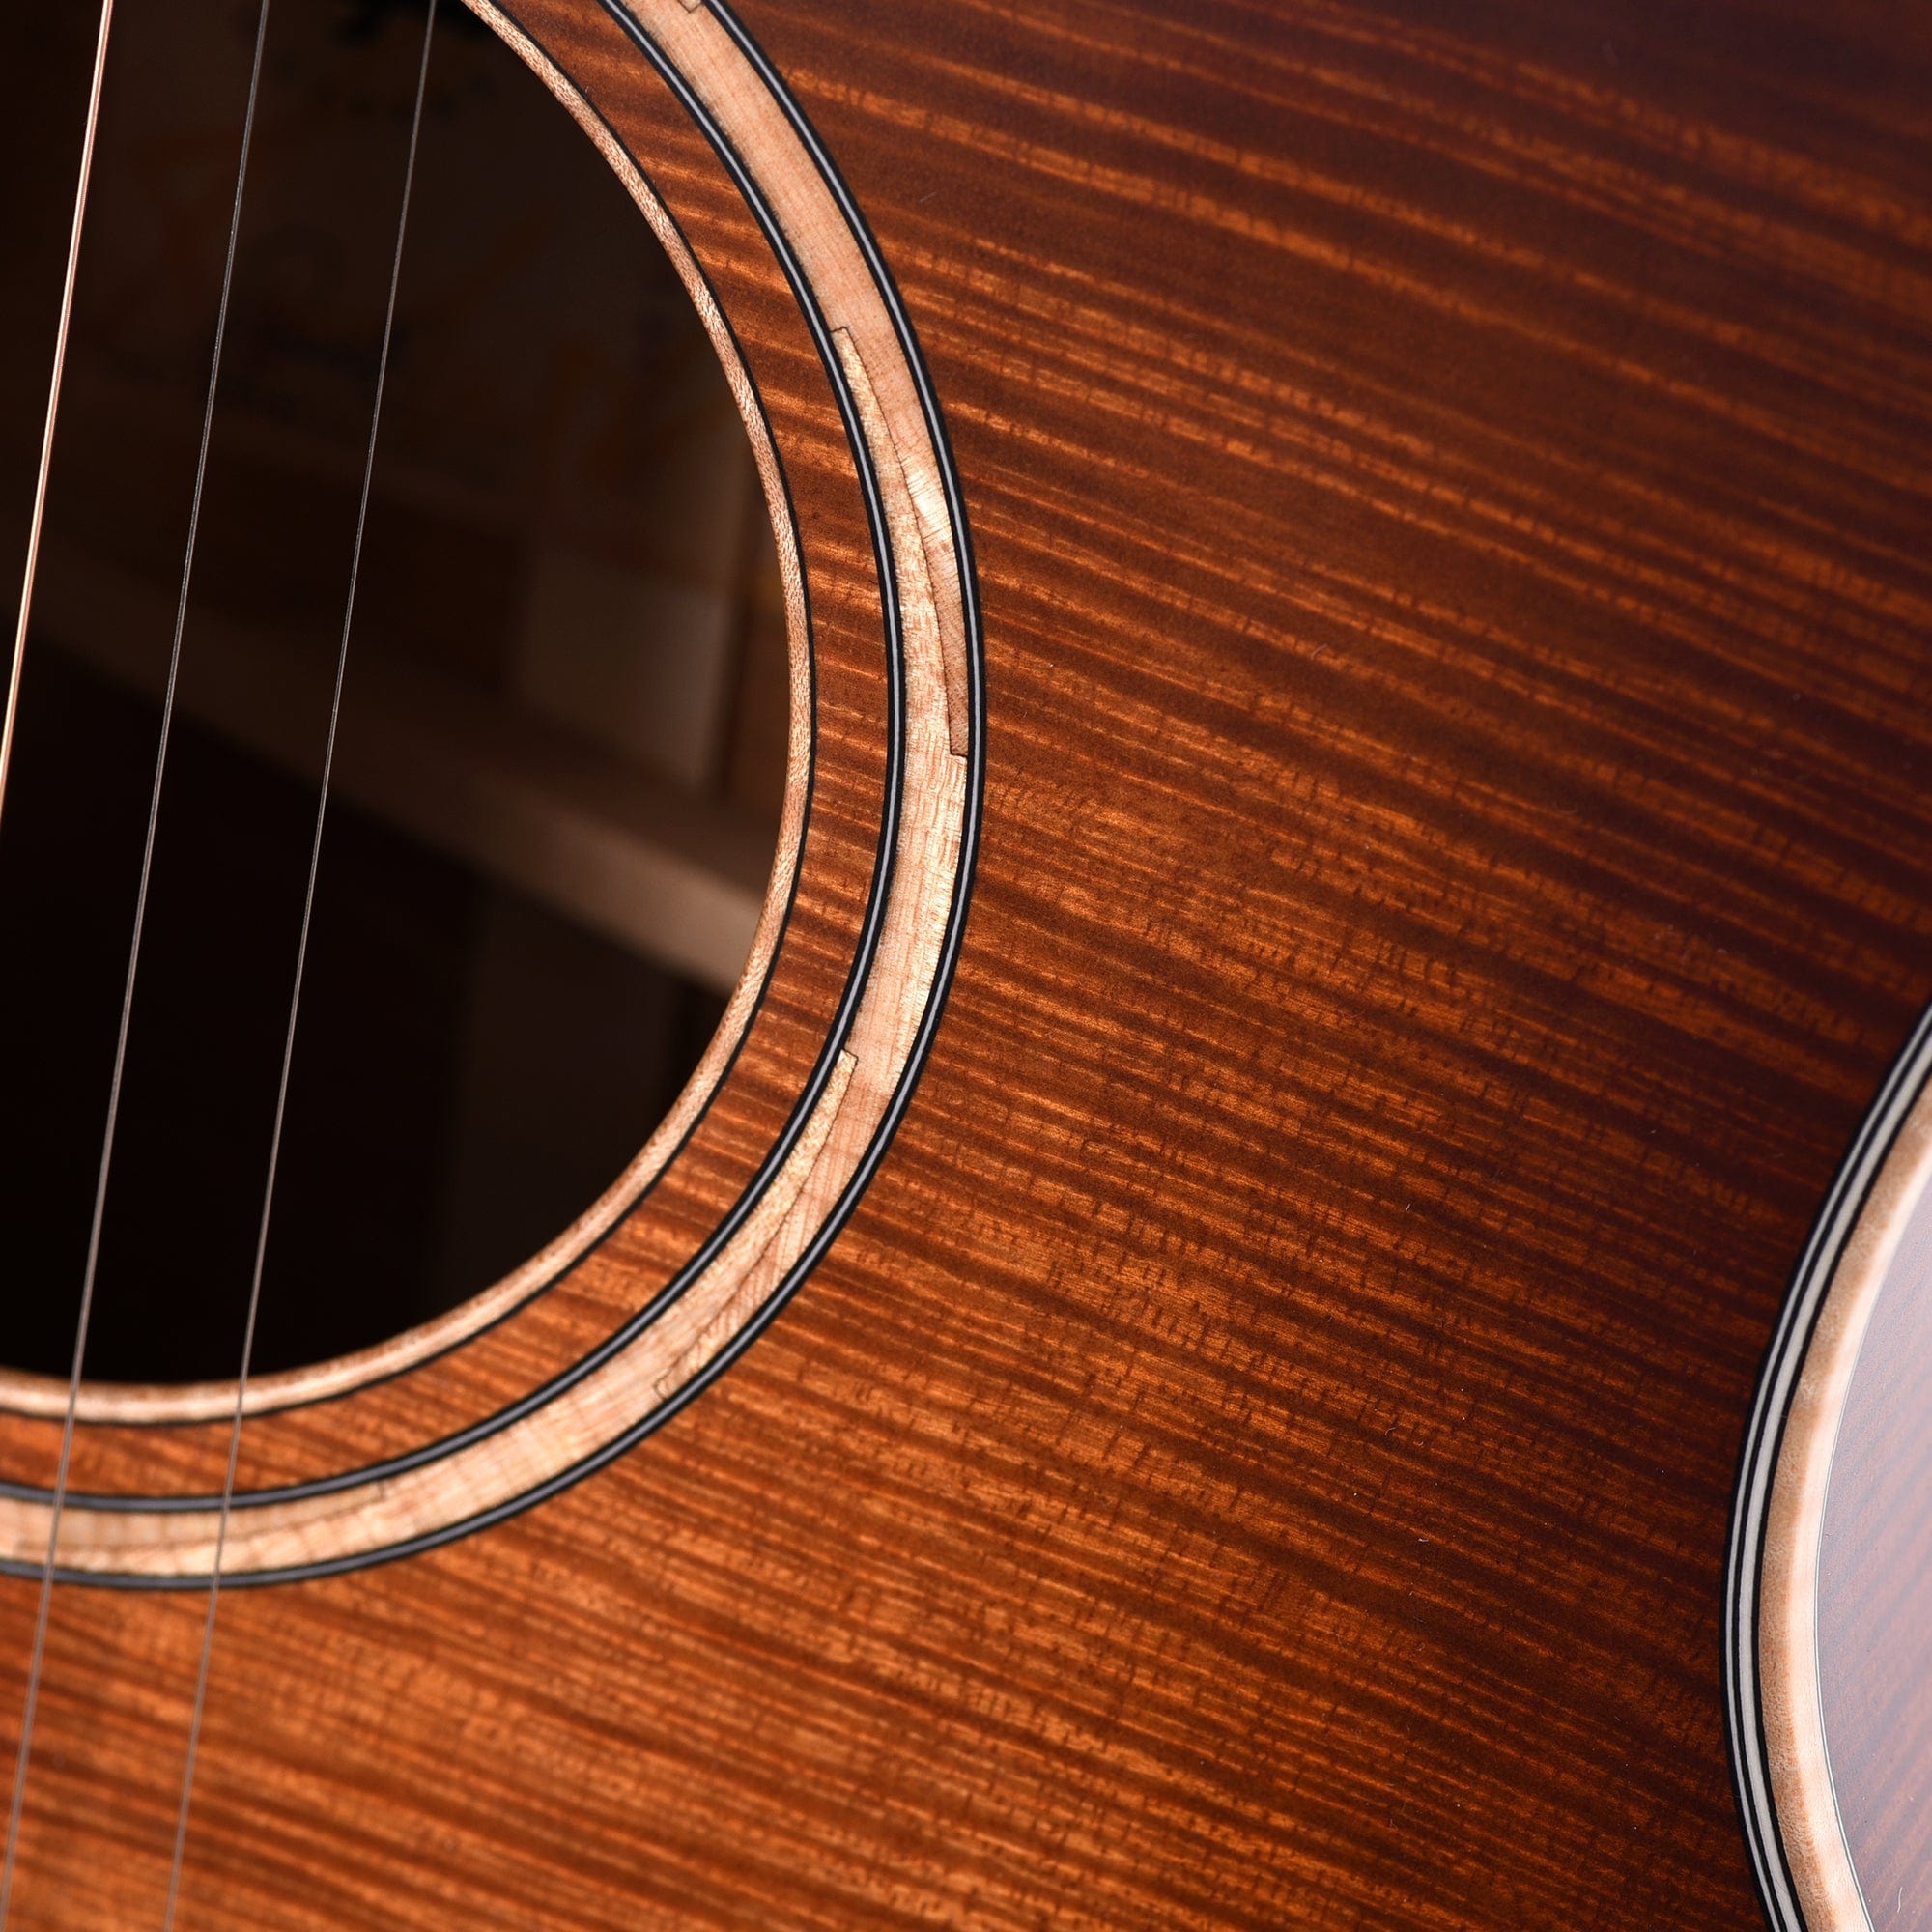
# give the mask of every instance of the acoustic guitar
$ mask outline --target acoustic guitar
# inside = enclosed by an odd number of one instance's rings
[[[7,19],[6,538],[27,555],[0,774],[7,1321],[0,1393],[0,1758],[12,1766],[0,1928],[1197,1927],[1932,1928],[1927,1007],[1932,960],[1932,43],[1922,11],[1891,4],[1136,0],[481,0],[114,5]]]

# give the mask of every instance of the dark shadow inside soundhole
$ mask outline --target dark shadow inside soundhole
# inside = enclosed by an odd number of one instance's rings
[[[770,864],[785,776],[789,678],[776,551],[746,430],[698,316],[648,227],[594,149],[517,58],[456,7],[437,26],[264,1273],[255,1370],[294,1367],[383,1341],[487,1288],[562,1234],[624,1172],[696,1065],[747,952]],[[100,1244],[87,1378],[148,1382],[235,1374],[261,1219],[424,14],[416,1],[275,0],[270,30]],[[227,0],[119,0],[12,771],[0,808],[0,1362],[66,1377],[87,1255],[255,18]],[[95,14],[45,7],[0,19],[0,166],[14,188],[0,232],[0,560],[23,556]]]
[[[462,1299],[540,1248],[606,1185],[645,1123],[666,1112],[722,1015],[722,999],[402,837],[372,814],[342,805],[328,820],[267,1257],[255,1359],[263,1370],[298,1365],[379,1341]],[[314,791],[194,724],[176,724],[103,1236],[88,1367],[91,1378],[184,1380],[233,1375],[253,1269]],[[106,1018],[118,1005],[158,711],[49,650],[37,656],[14,765],[19,806],[0,838],[0,1063],[9,1069],[0,1130],[0,1200],[8,1236],[7,1359],[62,1376],[69,1367],[113,1051]]]

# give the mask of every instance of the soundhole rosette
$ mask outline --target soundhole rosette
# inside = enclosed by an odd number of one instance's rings
[[[983,746],[983,692],[977,608],[961,499],[935,399],[895,292],[840,179],[770,66],[723,8],[657,0],[600,15],[691,116],[781,269],[837,412],[832,430],[862,498],[877,601],[884,727],[879,834],[838,1000],[752,1179],[679,1263],[640,1281],[634,1306],[592,1346],[481,1416],[444,1435],[411,1437],[404,1400],[384,1413],[405,1419],[386,1454],[294,1481],[239,1486],[224,1523],[218,1486],[91,1485],[89,1469],[142,1462],[108,1452],[149,1431],[211,1434],[236,1409],[232,1382],[170,1388],[83,1387],[77,1409],[77,1476],[60,1507],[52,1574],[61,1579],[139,1587],[206,1586],[217,1564],[226,1585],[313,1577],[417,1552],[498,1520],[593,1471],[660,1427],[724,1373],[797,1290],[862,1197],[913,1092],[937,1026],[963,929],[977,836]],[[827,778],[827,744],[816,726],[808,584],[810,542],[789,520],[786,483],[765,408],[712,283],[636,154],[571,71],[597,72],[595,50],[572,46],[551,51],[545,27],[478,1],[473,10],[522,56],[596,143],[668,252],[710,332],[751,434],[778,523],[794,635],[793,766],[778,863],[753,953],[713,1046],[677,1106],[617,1187],[529,1264],[449,1315],[374,1350],[251,1382],[243,1406],[247,1426],[337,1404],[372,1401],[479,1348],[651,1210],[653,1191],[729,1074],[782,948],[809,839],[810,788]],[[53,1484],[43,1478],[0,1483],[0,1567],[41,1575],[54,1527]],[[0,1409],[43,1431],[56,1428],[67,1392],[18,1376],[0,1384]]]

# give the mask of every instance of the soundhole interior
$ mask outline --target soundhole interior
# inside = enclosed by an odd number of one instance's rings
[[[788,691],[782,596],[749,441],[700,320],[647,227],[594,150],[511,52],[449,5],[437,29],[264,1273],[255,1369],[290,1368],[376,1343],[467,1299],[553,1239],[621,1175],[692,1073],[746,956],[768,876],[785,776]],[[106,1201],[86,1370],[89,1380],[190,1381],[235,1374],[257,1241],[421,32],[415,5],[275,0]],[[247,76],[253,10],[193,0],[120,0],[12,771],[0,814],[0,1229],[7,1285],[0,1360],[66,1377],[86,1260]],[[14,9],[0,34],[0,142],[10,182],[0,295],[0,534],[23,556],[92,41],[87,9]]]

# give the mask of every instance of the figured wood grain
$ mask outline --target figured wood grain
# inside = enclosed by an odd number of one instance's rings
[[[823,132],[904,291],[965,478],[986,613],[989,787],[973,923],[939,1043],[883,1173],[803,1294],[729,1378],[629,1459],[492,1533],[386,1570],[223,1602],[183,1913],[203,1926],[1751,1927],[1761,1922],[1730,1796],[1717,1655],[1727,1505],[1751,1390],[1787,1278],[1841,1151],[1932,984],[1931,592],[1923,453],[1932,383],[1932,200],[1923,25],[1904,8],[1339,5],[746,5],[746,16]],[[57,1590],[17,1922],[93,1927],[156,1921],[199,1625],[192,1600]],[[741,234],[668,135],[655,178],[700,263],[725,263]],[[634,84],[575,0],[526,14],[611,103]],[[727,310],[753,359],[784,297],[750,270]],[[810,475],[812,433],[794,418],[781,454]]]
[[[502,1316],[604,1234],[658,1177],[716,1093],[763,996],[796,887],[811,777],[811,646],[797,529],[767,420],[739,347],[682,240],[628,156],[594,124],[605,156],[658,236],[703,321],[743,418],[770,519],[785,608],[789,695],[788,749],[776,851],[758,882],[749,935],[741,933],[741,909],[711,874],[742,887],[745,853],[724,828],[702,824],[672,830],[663,856],[642,839],[642,874],[594,848],[613,842],[598,809],[620,825],[625,814],[598,799],[595,773],[546,786],[538,776],[536,810],[440,804],[433,794],[461,793],[468,767],[505,762],[496,746],[476,754],[477,728],[444,694],[445,733],[465,749],[437,771],[438,732],[408,732],[411,690],[390,691],[386,715],[403,714],[403,742],[359,780],[360,794],[402,799],[400,818],[433,844],[460,849],[494,819],[537,819],[516,828],[524,867],[593,875],[577,896],[592,900],[625,893],[651,907],[630,917],[681,923],[691,954],[670,963],[704,976],[725,973],[726,1014],[673,1108],[621,1176],[571,1227],[513,1274],[444,1317],[351,1358],[253,1379],[242,1404],[256,1414],[384,1379],[450,1348]],[[232,1383],[191,1388],[87,1387],[74,1406],[88,1421],[225,1421],[238,1406]],[[108,623],[77,626],[79,637],[104,633],[105,668],[130,674],[127,639],[141,629],[111,571],[83,567],[87,599],[109,602]],[[286,746],[273,719],[287,699],[278,689],[228,724],[235,736],[283,762],[305,766],[307,751]],[[65,1412],[69,1391],[45,1378],[0,1372],[0,1406],[43,1419]],[[554,90],[570,91],[541,54],[497,15],[494,24]],[[239,661],[248,642],[217,632],[213,647]],[[357,796],[355,739],[342,788]],[[560,891],[532,878],[519,882],[541,898]],[[377,665],[376,674],[395,684],[396,667]],[[202,619],[197,656],[211,648]]]
[[[242,1443],[242,1488],[327,1479],[478,1424],[578,1360],[667,1282],[750,1180],[821,1047],[840,995],[878,854],[886,730],[879,610],[858,488],[810,336],[757,228],[696,128],[663,88],[640,87],[621,112],[681,187],[709,201],[710,281],[730,293],[739,317],[774,282],[782,305],[763,311],[756,339],[727,344],[727,373],[749,408],[754,449],[770,440],[766,424],[827,424],[833,432],[822,450],[790,437],[782,504],[812,554],[811,706],[794,710],[794,796],[810,738],[836,737],[839,754],[812,771],[809,853],[802,854],[779,954],[762,982],[753,958],[720,1032],[685,1096],[626,1176],[576,1226],[490,1294],[365,1356],[250,1383],[251,1427]],[[233,1389],[214,1385],[191,1390],[85,1389],[73,1467],[75,1491],[207,1496],[220,1486]],[[9,1474],[45,1486],[55,1463],[63,1389],[0,1378],[15,1414],[0,1414]],[[682,240],[668,228],[662,240],[695,278]],[[700,278],[694,296],[716,322],[716,297]],[[129,1428],[122,1417],[170,1422],[166,1432]],[[767,898],[767,914],[784,902],[781,872]],[[608,36],[636,60],[612,23],[600,14]],[[631,170],[632,193],[650,199]]]
[[[186,1509],[122,1508],[60,1492],[0,1496],[0,1557],[27,1574],[47,1563],[76,1578],[236,1578],[326,1569],[354,1559],[408,1550],[546,1491],[605,1453],[711,1372],[785,1285],[869,1161],[942,985],[968,850],[968,758],[958,750],[969,706],[964,592],[937,451],[885,298],[845,213],[767,84],[719,19],[670,5],[641,15],[764,192],[810,300],[823,315],[851,395],[890,549],[888,654],[897,686],[898,792],[875,941],[855,971],[856,1007],[823,1085],[801,1095],[795,1138],[773,1149],[774,1171],[738,1224],[692,1255],[676,1293],[641,1329],[613,1338],[612,1351],[499,1426],[403,1469],[371,1468],[322,1492],[259,1501],[246,1490]],[[795,540],[761,412],[714,301],[668,217],[569,78],[518,29],[499,23],[564,103],[611,149],[641,210],[667,242],[724,351],[766,466],[770,499],[795,554]],[[320,1375],[284,1378],[270,1401],[398,1373],[497,1318],[511,1296],[529,1297],[528,1267],[450,1317]],[[740,1027],[762,987],[789,908],[811,765],[802,757],[790,778],[791,834],[766,895],[766,920],[736,997]],[[182,1396],[132,1390],[95,1396],[89,1411],[116,1424],[181,1417],[188,1403],[211,1404],[208,1389]],[[663,1161],[652,1150],[563,1239],[580,1247],[617,1219]],[[655,1139],[670,1146],[711,1094],[695,1083]],[[737,1048],[730,1011],[699,1079]]]

